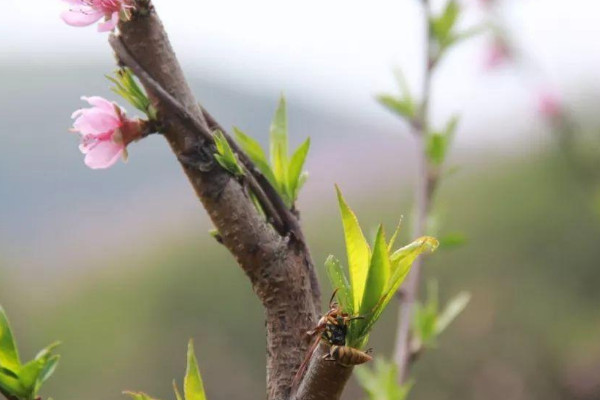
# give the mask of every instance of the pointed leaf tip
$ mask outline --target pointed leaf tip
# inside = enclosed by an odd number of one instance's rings
[[[188,344],[187,361],[187,366],[186,375],[184,379],[184,392],[185,400],[206,400],[203,383],[202,380],[194,351],[193,340],[190,339]]]
[[[337,184],[336,189],[342,220],[346,246],[350,277],[350,281],[353,293],[354,309],[359,311],[361,302],[363,298],[371,256],[371,251],[358,222],[357,218],[346,202]]]

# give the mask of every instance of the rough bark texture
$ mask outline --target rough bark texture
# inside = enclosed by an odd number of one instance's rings
[[[157,109],[163,126],[163,133],[180,161],[185,157],[189,162],[182,162],[185,173],[221,236],[224,244],[234,256],[250,279],[256,293],[266,309],[267,351],[267,390],[269,399],[287,399],[294,373],[304,357],[307,345],[305,332],[316,324],[318,306],[315,302],[310,277],[313,266],[304,244],[293,237],[281,235],[258,213],[243,185],[233,178],[214,161],[212,144],[201,134],[182,121],[181,114],[165,103],[148,85],[144,85],[154,105]],[[143,9],[136,13],[131,21],[120,23],[120,41],[145,71],[185,108],[200,123],[206,125],[202,112],[187,83],[160,21],[151,5],[146,2],[139,2]]]

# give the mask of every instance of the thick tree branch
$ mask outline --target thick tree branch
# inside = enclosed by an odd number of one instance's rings
[[[340,398],[344,388],[352,373],[354,367],[345,367],[340,365],[336,362],[323,360],[323,356],[327,354],[329,350],[329,345],[321,342],[315,351],[305,374],[293,398],[295,400],[334,400]]]
[[[249,277],[256,293],[266,309],[267,345],[267,390],[269,399],[288,399],[291,382],[307,348],[305,332],[315,324],[319,305],[314,294],[311,273],[313,265],[302,237],[285,236],[276,231],[255,208],[244,186],[216,164],[213,157],[214,152],[209,127],[185,79],[162,25],[151,3],[139,0],[137,4],[138,8],[132,19],[119,25],[120,35],[110,40],[121,61],[137,73],[159,114],[165,136],[222,238],[223,242]],[[145,73],[147,79],[140,75],[141,70]],[[176,100],[170,104],[169,98]]]

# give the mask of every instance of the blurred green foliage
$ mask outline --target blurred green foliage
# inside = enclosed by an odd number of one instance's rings
[[[426,275],[434,275],[440,282],[442,299],[467,288],[473,294],[469,307],[442,336],[436,352],[425,352],[417,366],[419,379],[411,392],[411,399],[420,400],[542,398],[546,400],[584,399],[585,385],[598,376],[585,374],[600,363],[600,310],[599,225],[588,198],[559,157],[531,155],[521,161],[464,161],[463,171],[440,189],[444,207],[451,210],[444,225],[461,227],[470,244],[429,257]],[[34,354],[36,345],[56,336],[63,342],[61,367],[42,389],[42,393],[52,393],[56,399],[108,400],[122,398],[121,391],[128,388],[142,388],[162,399],[172,395],[164,379],[184,374],[180,357],[182,344],[194,336],[209,399],[264,398],[264,314],[244,275],[229,254],[205,233],[206,227],[198,225],[197,230],[163,238],[161,246],[148,248],[143,238],[137,238],[136,257],[108,254],[104,259],[87,261],[88,274],[75,278],[61,270],[55,271],[62,279],[57,283],[24,278],[7,264],[1,267],[0,301],[13,315],[13,328],[25,353]],[[329,253],[344,253],[341,227],[334,196],[302,209],[306,231],[316,265],[321,265]],[[409,209],[409,200],[399,205],[396,187],[365,193],[362,199],[353,194],[353,207],[360,216],[363,227],[373,227],[384,219],[392,229],[398,214]],[[375,355],[390,354],[393,338],[395,312],[385,312],[369,338]],[[346,399],[361,399],[365,397],[355,386],[348,389]],[[324,294],[327,288],[324,268],[320,270]]]
[[[40,388],[49,378],[54,373],[60,357],[52,352],[59,345],[58,341],[40,350],[33,360],[23,364],[20,359],[15,337],[10,326],[8,318],[2,306],[0,306],[0,393],[10,400],[33,400],[37,398]]]

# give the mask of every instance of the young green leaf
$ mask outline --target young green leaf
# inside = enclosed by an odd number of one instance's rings
[[[25,364],[22,368],[19,374],[19,382],[25,390],[28,397],[34,397],[36,389],[36,384],[41,372],[44,368],[47,360],[42,358],[43,359],[35,359]]]
[[[288,136],[287,121],[286,102],[283,96],[280,99],[279,104],[270,128],[270,156],[273,173],[280,187],[280,191],[285,191],[287,186],[288,148]]]
[[[184,380],[184,392],[185,400],[206,400],[202,379],[199,370],[196,358],[194,353],[193,342],[191,339],[188,344],[187,363],[187,368]]]
[[[301,177],[303,168],[310,146],[310,138],[307,138],[305,142],[295,151],[290,161],[288,172],[288,180],[291,197],[295,200],[303,183]]]
[[[217,152],[214,156],[218,163],[226,170],[236,177],[244,175],[244,171],[239,163],[236,155],[233,151],[224,135],[221,131],[215,131],[214,138]]]
[[[437,248],[438,244],[437,239],[430,237],[423,237],[414,241],[410,244],[394,252],[390,257],[391,273],[391,277],[385,293],[369,315],[362,325],[362,330],[355,336],[358,338],[364,337],[368,333],[380,316],[383,311],[406,277],[414,260],[421,254],[425,252],[432,252]]]
[[[451,34],[460,12],[460,6],[456,0],[449,0],[446,4],[445,9],[439,17],[434,17],[430,22],[431,30],[434,36],[443,47],[447,44],[447,41],[451,38]]]
[[[45,364],[41,370],[39,374],[37,379],[35,392],[37,392],[43,383],[47,381],[55,371],[57,367],[60,357],[59,355],[55,355],[49,358],[48,358]]]
[[[391,238],[388,244],[388,252],[392,252],[393,248],[401,229],[403,217],[401,217]]]
[[[436,334],[442,333],[457,316],[465,309],[469,302],[471,297],[470,293],[466,292],[460,292],[457,296],[450,300],[445,308],[439,315],[437,320],[436,329]]]
[[[183,400],[183,398],[180,392],[176,382],[177,381],[173,380],[173,388],[176,398],[176,400]]]
[[[368,273],[363,297],[359,311],[360,315],[367,315],[371,313],[382,297],[385,291],[390,278],[391,268],[390,259],[387,247],[387,243],[383,228],[380,224],[376,237]]]
[[[326,270],[333,290],[338,290],[337,295],[338,300],[342,309],[345,312],[351,315],[354,315],[354,306],[352,288],[351,288],[340,262],[337,258],[331,255],[326,259],[325,264]]]
[[[18,352],[8,319],[2,306],[0,306],[0,366],[1,366],[12,371],[19,371],[21,364]]]
[[[111,90],[125,99],[137,109],[145,113],[151,120],[155,120],[157,117],[157,112],[151,104],[149,99],[144,91],[135,80],[133,72],[128,68],[121,68],[116,71],[113,76],[106,75],[106,78],[116,85]]]
[[[425,304],[417,303],[414,310],[413,317],[413,329],[414,333],[412,342],[415,351],[418,351],[422,346],[431,347],[435,346],[435,343],[437,336],[436,330],[439,306],[438,293],[438,287],[437,282],[432,281],[428,283],[428,288],[427,293],[428,297]]]
[[[277,187],[277,183],[274,176],[263,149],[257,141],[234,126],[234,133],[238,142],[247,155],[260,171],[271,183],[275,187]]]
[[[425,236],[415,240],[411,243],[397,250],[391,254],[390,258],[392,269],[392,279],[394,279],[394,274],[399,271],[400,275],[405,274],[408,270],[417,256],[418,256],[424,252],[432,252],[436,250],[439,245],[438,240],[429,236]]]
[[[416,114],[415,106],[413,102],[408,99],[397,98],[391,95],[382,94],[377,96],[378,102],[387,108],[391,111],[399,116],[410,120],[414,118]]]
[[[353,293],[354,305],[355,310],[360,309],[360,302],[363,298],[370,260],[370,249],[368,244],[361,229],[356,216],[347,204],[341,193],[340,189],[336,186],[337,195],[342,219],[349,267],[350,280]]]

